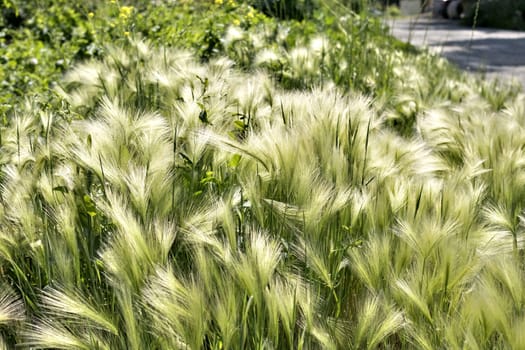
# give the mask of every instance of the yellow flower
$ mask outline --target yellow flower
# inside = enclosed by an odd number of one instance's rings
[[[233,6],[237,5],[236,4],[234,0],[228,0],[228,5]]]
[[[116,0],[110,0],[111,5],[112,4],[115,4],[116,2]]]
[[[94,17],[94,13],[93,12],[89,12],[88,14],[88,18],[93,18]]]
[[[132,6],[121,6],[120,9],[119,18],[123,19],[125,20],[129,18],[132,13],[134,9],[134,7]]]
[[[238,19],[234,19],[232,22],[235,26],[239,26],[240,25],[240,21]]]
[[[216,0],[214,1],[216,5],[222,5],[223,4],[223,0]]]
[[[247,13],[246,17],[250,19],[254,18],[254,13],[253,9],[249,9],[251,10]]]

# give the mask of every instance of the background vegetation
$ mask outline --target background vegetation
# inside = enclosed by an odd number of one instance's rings
[[[357,13],[351,3],[297,2],[289,13],[291,2],[239,3],[229,0],[209,2],[41,1],[35,4],[4,0],[1,39],[0,218],[0,347],[47,349],[353,349],[524,348],[525,296],[523,241],[523,211],[525,203],[524,98],[519,87],[463,75],[444,60],[395,41],[363,5]]]
[[[467,0],[464,5],[465,9],[465,16],[463,20],[466,24],[475,26],[501,28],[517,30],[525,30],[525,1],[521,0],[478,0]]]

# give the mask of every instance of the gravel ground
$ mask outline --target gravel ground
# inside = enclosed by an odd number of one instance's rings
[[[412,14],[409,18],[393,19],[387,21],[393,35],[399,39],[420,47],[427,47],[432,51],[440,54],[469,72],[486,74],[487,78],[497,78],[501,80],[514,80],[520,81],[525,90],[525,32],[479,28],[472,29],[461,25],[456,21],[433,18],[428,14],[420,16]],[[402,6],[402,12],[414,11],[413,1],[406,1]]]

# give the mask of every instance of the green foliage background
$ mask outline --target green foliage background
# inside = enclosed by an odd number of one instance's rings
[[[525,30],[525,1],[521,0],[500,0],[496,1],[492,0],[467,0],[464,5],[465,9],[465,16],[463,20],[465,24],[473,26],[499,28],[518,30]]]

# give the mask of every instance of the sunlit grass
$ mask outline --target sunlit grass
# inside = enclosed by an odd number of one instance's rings
[[[289,50],[261,45],[250,71],[235,68],[235,53],[202,63],[192,53],[131,39],[125,47],[109,46],[105,59],[79,64],[66,75],[58,92],[65,106],[46,108],[29,103],[0,129],[0,274],[3,282],[0,295],[0,346],[71,349],[174,349],[521,348],[525,340],[520,332],[525,320],[523,279],[525,155],[523,151],[523,95],[453,72],[445,78],[425,74],[428,62],[434,62],[443,73],[447,64],[427,54],[415,57],[367,43],[371,59],[384,58],[388,69],[369,73],[368,83],[379,86],[389,80],[389,91],[356,91],[358,84],[349,80],[353,72],[364,72],[371,66],[357,64],[320,35]],[[224,40],[255,40],[255,33],[232,27]],[[284,61],[281,75],[264,65]],[[357,52],[355,47],[344,47],[345,54]]]

